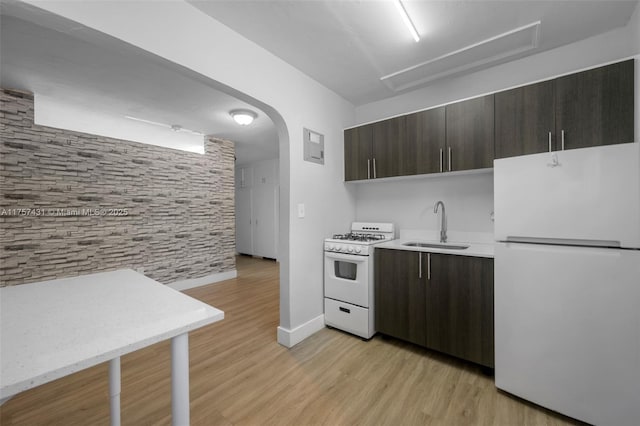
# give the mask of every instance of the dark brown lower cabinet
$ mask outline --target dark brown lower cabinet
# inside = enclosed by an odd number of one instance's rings
[[[380,333],[407,341],[485,366],[493,368],[494,360],[493,259],[465,256],[387,249],[375,249],[375,312],[376,330]]]
[[[375,318],[376,330],[384,334],[402,339],[422,346],[426,345],[425,326],[425,303],[426,287],[424,281],[421,277],[421,262],[424,255],[417,252],[398,250],[376,249],[374,253],[375,257]]]
[[[494,367],[494,358],[493,259],[466,256],[430,254],[430,279],[427,284],[426,299],[426,347],[489,367]]]

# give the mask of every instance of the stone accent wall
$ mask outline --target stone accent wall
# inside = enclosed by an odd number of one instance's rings
[[[205,139],[205,155],[128,141],[35,125],[33,94],[0,89],[0,287],[131,267],[164,284],[235,269],[234,143],[209,137]]]

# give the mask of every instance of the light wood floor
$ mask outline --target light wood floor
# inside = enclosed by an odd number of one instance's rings
[[[368,342],[336,330],[324,329],[290,350],[276,344],[276,328],[278,324],[278,271],[276,262],[240,257],[238,261],[239,278],[186,291],[191,295],[225,311],[225,320],[190,334],[191,419],[193,425],[440,425],[561,425],[577,423],[497,391],[490,376],[483,374],[480,368],[398,341],[377,336]],[[0,425],[109,425],[107,364],[103,364],[17,395],[0,408]],[[167,341],[123,357],[122,362],[122,421],[124,425],[170,425],[170,348]]]

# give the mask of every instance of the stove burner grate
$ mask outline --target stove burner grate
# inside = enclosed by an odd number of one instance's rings
[[[349,233],[345,234],[334,234],[332,239],[351,241],[361,241],[363,242],[384,240],[385,236],[381,234],[361,233]]]

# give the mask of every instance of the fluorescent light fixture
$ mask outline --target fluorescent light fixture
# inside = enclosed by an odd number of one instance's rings
[[[403,5],[400,0],[394,0],[394,3],[405,25],[408,29],[415,42],[419,42],[420,38],[418,33],[413,23],[407,13]]]
[[[236,122],[240,125],[248,125],[252,123],[257,116],[255,112],[248,110],[231,110],[230,114]]]

